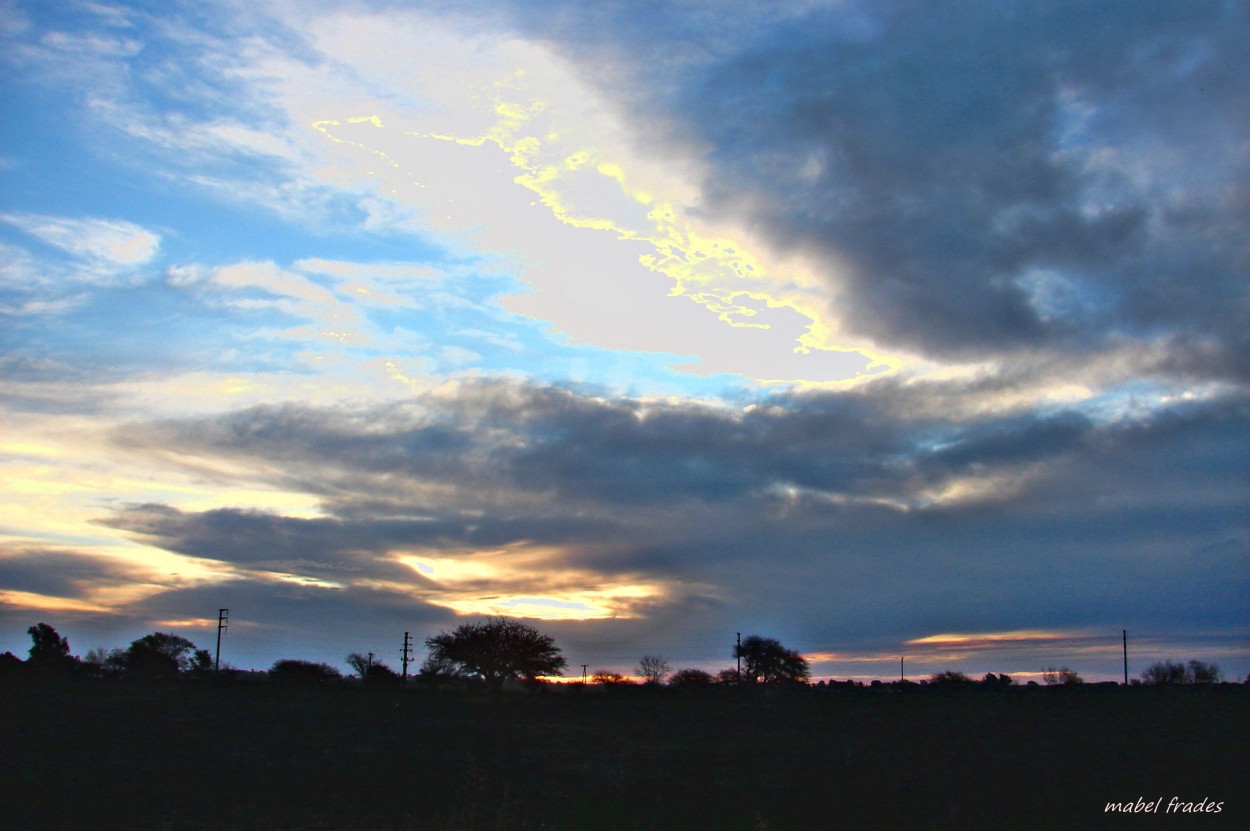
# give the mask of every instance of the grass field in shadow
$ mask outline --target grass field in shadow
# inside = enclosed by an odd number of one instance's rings
[[[1165,689],[1107,687],[885,692],[866,689],[710,690],[695,694],[634,688],[491,695],[460,691],[332,689],[287,690],[269,685],[77,683],[4,685],[0,690],[0,725],[4,748],[3,825],[10,828],[247,829],[593,829],[1040,828],[1174,826],[1245,827],[1244,757],[1250,735],[1250,687],[1234,685]],[[1107,802],[1164,798],[1157,815],[1107,815]],[[1223,802],[1220,814],[1163,816],[1173,796],[1185,802]]]

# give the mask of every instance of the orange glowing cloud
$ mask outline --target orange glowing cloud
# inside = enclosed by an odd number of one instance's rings
[[[395,558],[424,578],[423,599],[465,615],[496,615],[547,620],[583,620],[639,617],[645,610],[673,594],[673,588],[659,581],[639,575],[607,575],[567,565],[572,553],[560,548],[519,543],[494,550],[406,553]]]
[[[950,646],[982,648],[1004,643],[1019,642],[1065,640],[1081,637],[1080,633],[1065,631],[1027,630],[1015,630],[1011,631],[967,634],[951,633],[936,634],[906,641],[906,645],[943,647]]]

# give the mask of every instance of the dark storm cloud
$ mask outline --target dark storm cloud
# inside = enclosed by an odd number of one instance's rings
[[[111,558],[87,554],[71,549],[8,542],[0,545],[0,588],[58,597],[81,599],[103,586],[118,586],[136,582],[148,582],[150,575],[134,566]]]
[[[273,484],[298,485],[344,511],[333,519],[304,520],[273,548],[284,557],[296,556],[313,539],[345,552],[354,544],[342,518],[363,520],[362,501],[378,513],[373,542],[355,545],[386,547],[402,539],[432,541],[501,539],[512,533],[542,535],[549,520],[592,505],[670,506],[676,502],[726,503],[769,495],[780,487],[909,502],[917,489],[957,476],[984,475],[1067,462],[1072,457],[1126,444],[1167,442],[1177,454],[1198,452],[1199,440],[1219,425],[1244,423],[1244,400],[1238,396],[1158,410],[1151,416],[1100,425],[1078,411],[947,417],[922,401],[928,392],[886,382],[872,388],[872,394],[780,394],[737,411],[700,405],[599,398],[550,387],[483,381],[464,384],[460,393],[360,412],[295,407],[257,408],[213,419],[140,425],[119,432],[117,444],[134,452],[175,449],[192,465],[198,456],[272,461]],[[224,527],[209,535],[243,544],[252,532],[268,539],[267,515],[221,512]],[[142,532],[146,520],[159,532],[165,514],[140,511],[127,527]],[[573,525],[568,533],[583,539],[608,529],[598,519]],[[1225,476],[1234,453],[1203,460],[1213,476]],[[1105,461],[1135,467],[1132,456]],[[488,507],[488,515],[463,515]]]
[[[648,146],[668,141],[709,162],[703,209],[744,219],[784,249],[805,251],[846,271],[839,295],[849,326],[880,341],[962,360],[1043,347],[1070,354],[1099,349],[1124,336],[1201,342],[1207,358],[1188,367],[1210,377],[1246,378],[1244,275],[1250,270],[1250,166],[1243,140],[1250,128],[1250,15],[1243,4],[1219,2],[944,2],[735,5],[732,16],[703,2],[636,7],[618,13],[580,4],[520,4],[515,26],[548,38],[646,127]]]
[[[565,516],[533,517],[486,516],[467,519],[450,510],[421,519],[403,517],[379,518],[379,512],[403,510],[392,503],[373,503],[369,514],[360,516],[353,499],[334,503],[349,508],[333,517],[309,519],[261,511],[227,508],[192,513],[156,503],[123,507],[97,523],[127,532],[139,540],[192,557],[212,559],[247,568],[274,569],[327,580],[367,578],[398,581],[429,586],[427,581],[409,568],[386,559],[389,551],[419,548],[495,548],[522,540],[538,540],[588,546],[623,531],[620,524]]]
[[[568,547],[566,566],[686,578],[717,588],[692,632],[728,614],[763,625],[788,626],[807,639],[873,632],[911,637],[957,626],[1109,625],[1117,619],[1151,620],[1156,627],[1247,623],[1245,563],[1250,552],[1244,459],[1250,457],[1250,405],[1243,396],[1174,404],[1146,415],[1103,423],[1074,412],[942,418],[911,397],[921,394],[901,385],[875,387],[875,394],[782,394],[742,411],[593,397],[564,390],[503,382],[476,382],[459,392],[372,411],[258,409],[210,420],[137,428],[122,438],[132,453],[177,447],[181,455],[254,459],[285,483],[291,470],[316,469],[328,519],[309,520],[232,511],[192,514],[148,506],[119,514],[110,521],[168,548],[245,563],[281,556],[300,574],[387,576],[396,566],[384,559],[386,550],[425,545],[435,548],[523,542]],[[370,512],[355,512],[351,486],[373,490],[381,480],[399,492],[453,494],[421,504],[374,499]],[[451,438],[432,461],[413,450],[434,433]],[[406,570],[401,579],[416,588],[423,582]],[[365,439],[353,425],[374,424]]]

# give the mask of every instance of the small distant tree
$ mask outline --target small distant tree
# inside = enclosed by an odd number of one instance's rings
[[[644,679],[644,683],[653,684],[662,684],[670,670],[668,662],[658,655],[647,655],[642,658],[638,666],[638,673]]]
[[[714,683],[715,679],[711,674],[697,668],[686,668],[677,671],[669,677],[668,684],[672,687],[687,688],[708,687]]]
[[[366,679],[374,662],[372,654],[366,655],[360,653],[354,652],[347,655],[344,660],[362,680]]]
[[[1216,664],[1193,660],[1186,664],[1166,660],[1152,664],[1141,674],[1142,682],[1149,685],[1186,684],[1208,684],[1219,683],[1222,679],[1222,674]]]
[[[30,668],[45,671],[60,672],[70,670],[77,662],[70,654],[70,649],[67,639],[63,637],[49,624],[40,623],[27,629],[33,642],[29,652],[27,664]]]
[[[994,687],[1006,687],[1013,685],[1013,679],[1009,676],[1005,674],[1000,674],[996,675],[991,672],[985,675],[981,682],[983,686]]]
[[[1186,668],[1184,664],[1165,660],[1153,664],[1143,671],[1141,677],[1143,683],[1150,685],[1183,684],[1187,682],[1186,673]]]
[[[294,659],[284,659],[274,663],[268,672],[269,678],[275,682],[293,685],[320,685],[341,678],[341,673],[333,667],[326,664]]]
[[[959,687],[972,685],[975,682],[969,676],[962,672],[949,670],[933,674],[927,682],[932,686]]]
[[[1075,671],[1065,666],[1057,668],[1052,667],[1048,668],[1043,671],[1043,680],[1046,685],[1074,685],[1084,683],[1084,679]]]
[[[730,667],[719,671],[714,678],[714,682],[722,686],[736,686],[747,682],[745,677],[745,673],[741,673],[734,667]]]
[[[1190,660],[1188,664],[1188,676],[1190,683],[1199,684],[1212,684],[1219,683],[1224,679],[1217,665],[1196,660]]]
[[[532,680],[542,675],[562,675],[567,663],[552,638],[519,621],[506,618],[491,618],[483,623],[461,625],[451,632],[444,632],[425,641],[430,654],[435,660],[448,662],[458,667],[464,674],[482,678],[491,690],[501,689],[505,679],[521,677]]]
[[[623,686],[631,684],[628,678],[621,673],[604,669],[595,670],[591,678],[592,683],[605,686]]]
[[[776,639],[750,635],[733,648],[733,657],[741,659],[743,664],[743,680],[749,683],[760,682],[766,684],[793,683],[805,683],[809,677],[809,663],[799,653],[785,647]]]

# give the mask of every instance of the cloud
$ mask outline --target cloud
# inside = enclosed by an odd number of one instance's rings
[[[160,243],[159,235],[128,221],[92,218],[78,219],[27,213],[0,213],[0,220],[14,226],[41,241],[70,255],[77,266],[68,272],[71,276],[90,283],[108,282],[122,276],[131,276],[140,267],[152,261],[158,254]]]
[[[705,8],[697,3],[639,15],[596,15],[598,26],[571,15],[519,15],[517,25],[543,36],[618,100],[658,143],[657,150],[683,159],[696,152],[705,162],[700,183],[704,215],[752,226],[772,247],[802,253],[837,298],[836,322],[882,346],[947,361],[1031,359],[1040,349],[1071,356],[1105,349],[1123,338],[1202,340],[1226,378],[1243,378],[1245,294],[1249,170],[1242,140],[1248,125],[1238,81],[1250,67],[1239,33],[1246,28],[1245,9],[1213,2],[1171,7],[1144,18],[1117,4],[1065,4],[1012,9],[929,3],[800,5],[767,21],[752,8],[703,32]]]
[[[905,385],[868,395],[793,393],[742,409],[605,399],[547,387],[479,381],[448,388],[406,403],[365,411],[263,408],[212,419],[137,425],[115,436],[130,454],[177,446],[180,458],[244,459],[273,486],[318,495],[326,519],[306,520],[236,511],[189,513],[153,506],[121,512],[108,522],[158,546],[321,577],[398,585],[424,601],[458,610],[561,618],[575,604],[618,603],[637,587],[647,587],[647,618],[662,620],[690,601],[682,621],[696,638],[726,625],[726,612],[804,644],[881,643],[880,638],[1043,628],[1150,626],[1152,630],[1245,625],[1244,587],[1230,579],[1250,553],[1236,462],[1249,453],[1245,397],[1177,403],[1146,417],[1103,423],[1072,413],[1051,416],[987,414],[957,422],[910,407]]]

